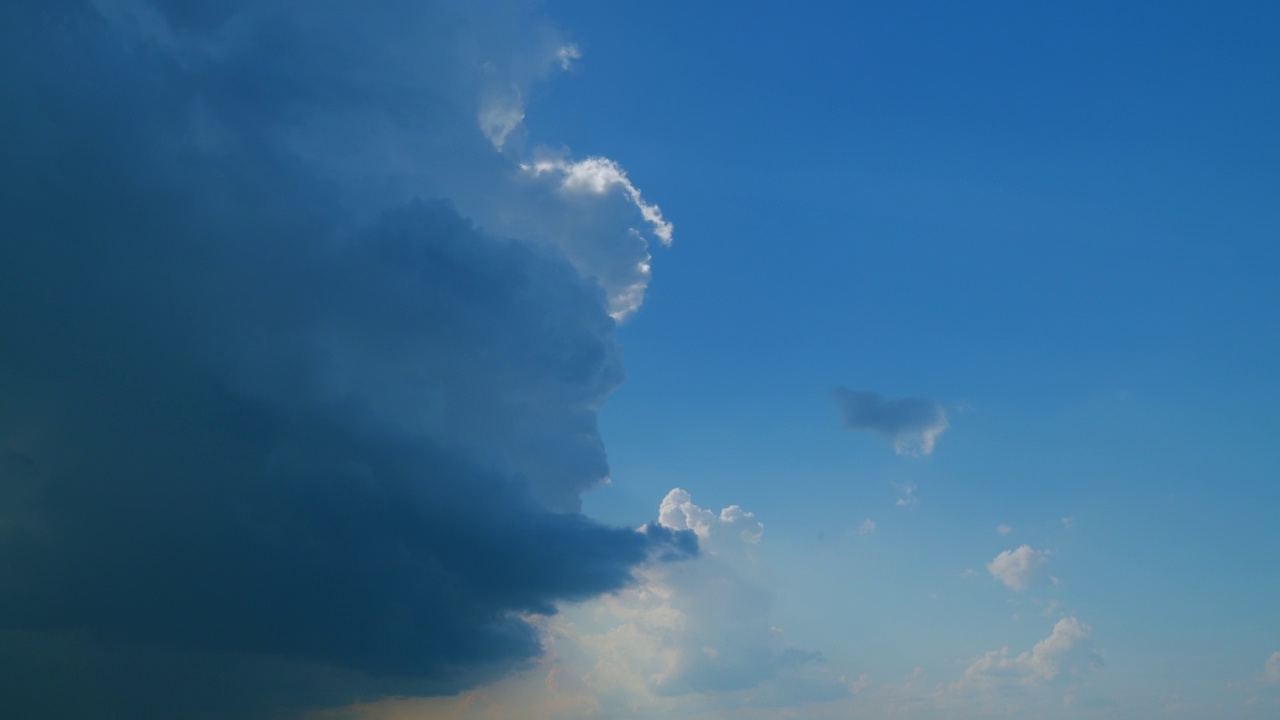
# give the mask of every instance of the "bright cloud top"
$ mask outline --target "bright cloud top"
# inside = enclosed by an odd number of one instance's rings
[[[691,530],[702,540],[708,540],[725,532],[735,532],[745,543],[758,544],[763,536],[764,525],[756,519],[754,514],[744,510],[737,505],[731,505],[721,510],[718,515],[693,503],[690,494],[682,489],[677,488],[670,491],[661,503],[659,511],[659,524],[676,531]]]
[[[1025,590],[1032,584],[1042,578],[1043,569],[1047,561],[1047,553],[1033,549],[1028,545],[1023,545],[1016,549],[1003,551],[987,565],[988,572],[996,579],[1012,590],[1020,592]]]
[[[937,402],[924,397],[887,398],[876,392],[865,392],[839,387],[833,393],[846,428],[853,431],[874,432],[888,440],[898,455],[930,455],[933,451],[938,437],[948,428],[949,422],[944,408]]]

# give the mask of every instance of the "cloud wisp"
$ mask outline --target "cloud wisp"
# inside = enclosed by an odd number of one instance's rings
[[[571,58],[553,28],[516,4],[505,23],[461,5],[390,1],[360,9],[343,2],[21,1],[0,9],[0,103],[12,109],[4,121],[0,261],[0,467],[4,471],[0,526],[0,696],[17,716],[275,717],[382,696],[450,693],[529,665],[542,651],[536,616],[632,584],[637,567],[695,554],[695,534],[654,523],[639,530],[601,526],[580,515],[581,494],[609,476],[595,413],[623,376],[614,329],[620,291],[638,308],[648,270],[646,246],[630,229],[655,211],[631,185],[565,200],[547,180],[523,177],[515,152],[518,117],[497,131],[476,121],[497,87],[522,90]],[[583,211],[594,218],[586,230],[546,231]]]
[[[931,455],[938,438],[949,426],[947,415],[943,407],[935,401],[924,397],[887,398],[876,392],[856,391],[839,386],[833,393],[846,429],[853,431],[870,432],[880,435],[891,443],[898,455]]]

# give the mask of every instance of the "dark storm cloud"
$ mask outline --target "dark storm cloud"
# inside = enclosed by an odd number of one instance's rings
[[[890,441],[898,454],[931,454],[938,436],[949,426],[945,409],[937,402],[924,397],[887,398],[875,392],[862,392],[839,387],[832,393],[848,430],[875,432]]]
[[[350,52],[411,3],[383,2],[346,45],[309,47],[298,38],[294,3],[174,2],[18,2],[0,9],[0,503],[0,700],[14,717],[250,717],[395,694],[450,692],[513,668],[539,651],[537,634],[519,616],[619,588],[637,563],[697,552],[689,533],[604,528],[577,514],[580,493],[608,475],[595,412],[623,375],[604,292],[549,246],[496,237],[478,229],[445,200],[416,200],[341,181],[334,167],[314,162],[303,128],[326,107],[395,95],[372,76],[340,72]],[[431,70],[416,90],[414,116],[446,146],[464,118],[442,48],[427,47],[419,58]],[[478,159],[484,138],[472,138],[439,157],[478,178],[500,177]],[[221,28],[217,43],[190,38]],[[320,8],[313,22],[338,22]]]

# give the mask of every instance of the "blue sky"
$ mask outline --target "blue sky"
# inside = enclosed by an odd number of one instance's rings
[[[1269,3],[745,3],[451,2],[23,0],[0,12],[0,148],[5,214],[0,229],[0,397],[0,693],[22,717],[521,718],[1270,718],[1280,711],[1280,494],[1272,449],[1280,418],[1280,186],[1278,9]]]

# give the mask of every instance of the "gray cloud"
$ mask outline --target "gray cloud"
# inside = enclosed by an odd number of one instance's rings
[[[875,392],[855,391],[839,386],[833,394],[846,428],[850,430],[873,432],[891,442],[897,454],[932,454],[937,438],[949,427],[946,412],[938,402],[923,397],[887,398]]]
[[[580,495],[609,474],[595,413],[622,376],[609,288],[573,250],[588,241],[511,240],[473,226],[459,206],[482,218],[506,198],[533,214],[532,179],[513,180],[518,164],[495,151],[476,124],[476,104],[490,83],[529,83],[547,71],[531,58],[556,56],[550,29],[534,30],[531,41],[503,43],[529,13],[514,13],[511,27],[474,25],[461,7],[390,0],[358,13],[338,3],[16,1],[0,11],[0,337],[0,695],[16,717],[254,717],[389,695],[450,692],[508,671],[540,652],[536,633],[522,617],[627,585],[637,564],[696,553],[694,536],[650,525],[642,532],[600,526],[579,515]],[[399,143],[405,172],[393,171],[390,146]],[[503,49],[484,63],[472,55],[476,46]],[[606,258],[612,237],[603,235],[592,252]]]

